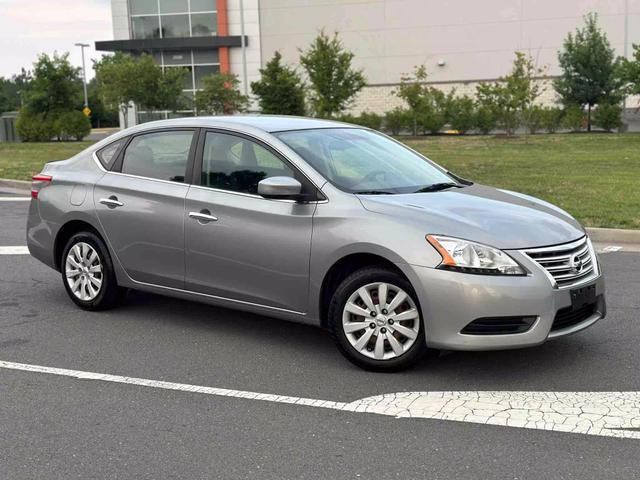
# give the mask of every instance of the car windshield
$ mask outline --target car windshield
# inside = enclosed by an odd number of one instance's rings
[[[446,188],[462,186],[456,180],[408,148],[382,135],[368,130],[351,128],[332,128],[330,129],[314,129],[280,132],[275,135],[336,186],[346,192],[365,194],[384,194],[424,192],[441,190]]]

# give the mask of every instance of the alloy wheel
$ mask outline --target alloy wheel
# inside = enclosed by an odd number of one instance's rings
[[[90,301],[96,298],[100,291],[104,280],[102,265],[98,253],[90,244],[83,242],[79,242],[69,249],[65,263],[65,271],[66,279],[72,293],[79,299],[83,301]]]
[[[420,316],[415,303],[409,294],[400,288],[392,284],[384,282],[376,282],[361,287],[348,298],[343,311],[342,322],[342,327],[346,337],[351,345],[358,353],[375,360],[389,360],[399,357],[409,350],[418,337],[420,326]]]

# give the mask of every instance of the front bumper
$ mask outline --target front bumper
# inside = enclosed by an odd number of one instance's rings
[[[549,339],[572,334],[591,326],[606,315],[605,282],[602,274],[580,286],[595,285],[597,303],[587,317],[564,328],[552,328],[558,311],[572,305],[571,288],[561,289],[555,288],[544,271],[529,260],[517,258],[532,274],[520,277],[474,275],[406,264],[403,269],[413,284],[419,299],[425,325],[426,341],[429,347],[452,350],[486,350],[518,348],[538,345]],[[519,316],[536,317],[531,327],[522,333],[508,333],[475,335],[460,333],[468,325],[478,318],[515,317]]]

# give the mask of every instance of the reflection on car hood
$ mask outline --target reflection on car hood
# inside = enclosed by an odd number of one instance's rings
[[[359,196],[364,207],[369,211],[410,219],[424,225],[424,234],[441,234],[471,240],[504,249],[517,249],[553,245],[572,241],[582,237],[585,233],[580,224],[567,213],[547,202],[518,193],[475,184],[469,187],[450,189],[442,192],[393,195]]]

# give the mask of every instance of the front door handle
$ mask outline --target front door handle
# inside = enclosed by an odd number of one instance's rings
[[[102,198],[99,200],[99,204],[100,203],[109,207],[109,208],[113,208],[120,207],[124,205],[124,203],[118,200],[116,196],[111,196],[108,198]]]
[[[189,212],[189,217],[197,220],[202,223],[214,222],[218,220],[218,218],[214,216],[213,216],[209,210],[204,209],[199,212]]]

